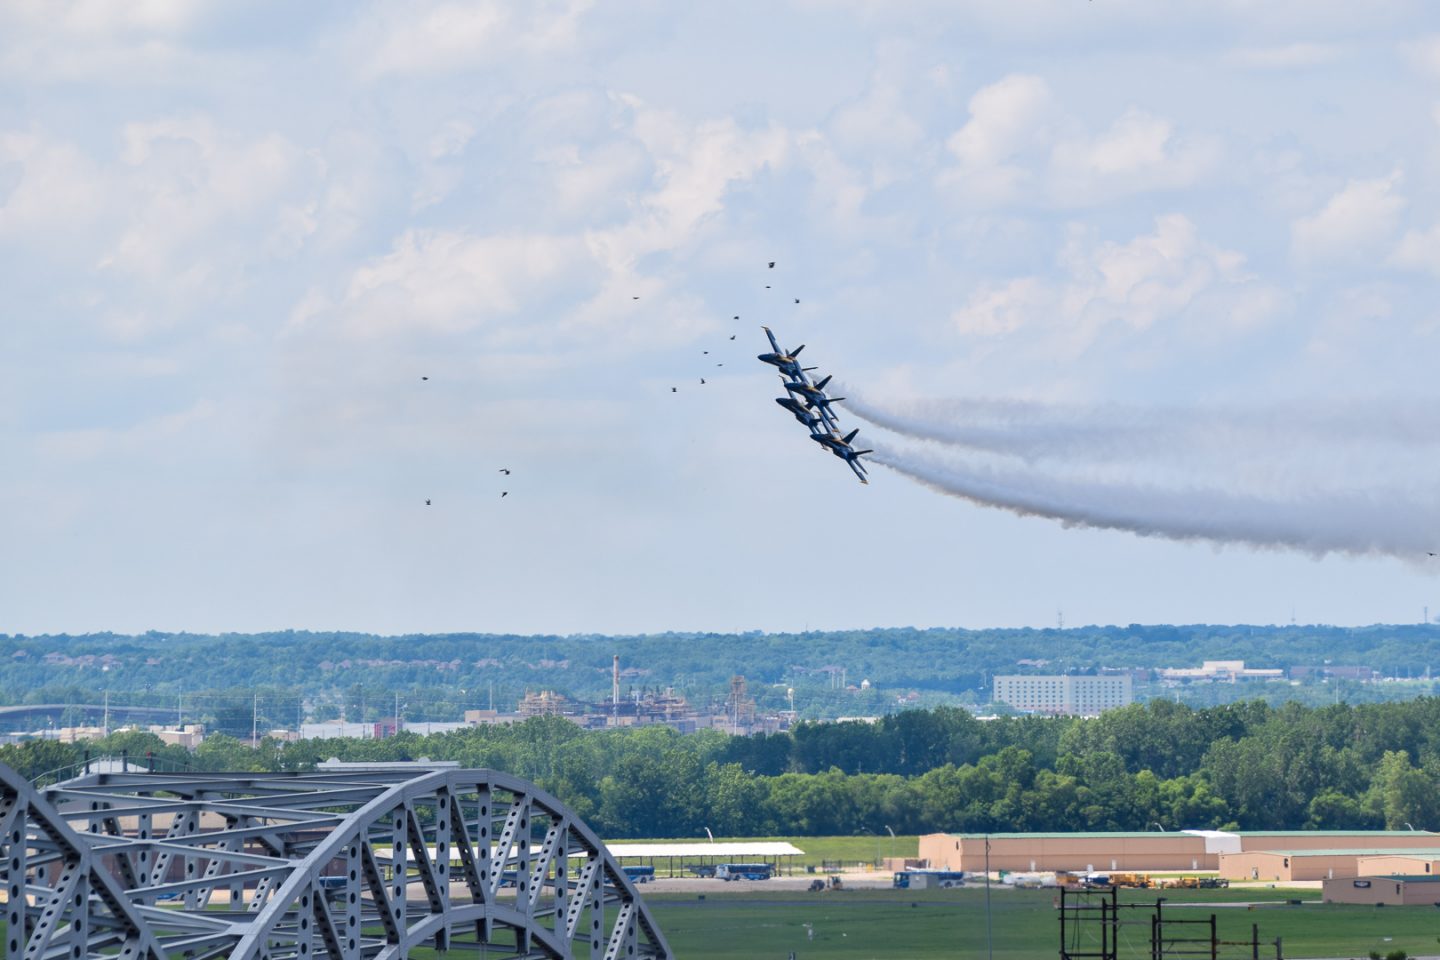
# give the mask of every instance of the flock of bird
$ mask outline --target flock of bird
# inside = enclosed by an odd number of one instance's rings
[[[699,385],[707,385],[708,382],[704,375],[699,375]],[[772,270],[776,267],[776,261],[767,261],[767,269]],[[707,349],[702,350],[702,356],[712,356],[711,350]],[[718,368],[726,366],[724,361],[716,361],[714,365]],[[728,341],[736,341],[737,335],[733,333],[728,337]],[[680,392],[678,386],[671,386],[672,394]],[[794,305],[799,305],[802,301],[798,298],[792,297]],[[740,315],[733,315],[732,320],[737,321],[741,319]],[[765,289],[769,290],[774,288],[772,284],[766,284]],[[634,296],[631,300],[639,300],[639,296]]]
[[[499,473],[507,477],[511,475],[511,468],[499,468]],[[767,269],[773,270],[776,266],[776,261],[767,261]],[[699,385],[706,385],[708,381],[703,374],[699,378]],[[504,489],[500,493],[501,500],[509,496],[509,491]],[[425,498],[424,503],[427,507],[433,505],[433,498]],[[718,368],[724,368],[725,362],[716,360],[714,365]],[[737,340],[737,334],[731,333],[727,339],[732,342]],[[427,375],[422,375],[419,379],[423,382],[428,382],[431,378]],[[711,356],[711,351],[705,348],[702,352],[702,356]],[[798,297],[792,298],[795,305],[799,305],[802,301]],[[679,393],[678,386],[671,386],[671,393]],[[641,300],[637,294],[630,298],[634,301]],[[773,284],[766,284],[764,288],[768,290],[773,288]],[[736,321],[741,319],[740,315],[735,315],[731,318]]]
[[[511,468],[501,467],[498,472],[505,476],[511,476]],[[433,505],[432,498],[424,498],[424,504],[428,507]],[[502,490],[500,494],[500,499],[506,498],[509,494],[508,490]],[[422,382],[428,382],[431,378],[427,375],[422,375],[420,378]]]

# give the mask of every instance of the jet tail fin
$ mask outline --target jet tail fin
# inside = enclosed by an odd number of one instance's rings
[[[833,376],[833,374],[827,376],[817,383],[815,385],[816,389],[821,390],[829,383]]]
[[[847,444],[851,443],[855,437],[860,432],[858,427],[843,437],[843,441]]]

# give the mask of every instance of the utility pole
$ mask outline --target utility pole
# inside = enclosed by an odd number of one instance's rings
[[[987,956],[993,960],[993,942],[991,920],[990,879],[990,839],[988,833],[985,838],[985,875],[986,919],[987,949]]]

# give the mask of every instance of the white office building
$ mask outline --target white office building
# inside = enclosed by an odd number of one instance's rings
[[[1009,675],[994,677],[994,702],[1007,704],[1020,711],[1058,715],[1095,716],[1105,710],[1128,705],[1133,702],[1132,677],[1128,673],[1116,675],[1089,676],[1049,675]]]

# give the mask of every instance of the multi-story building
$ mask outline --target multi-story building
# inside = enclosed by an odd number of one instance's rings
[[[1128,705],[1133,702],[1132,677],[1128,673],[1116,675],[1085,676],[1055,675],[1007,675],[994,677],[994,702],[1007,704],[1020,711],[1062,715],[1094,716],[1105,710]]]

